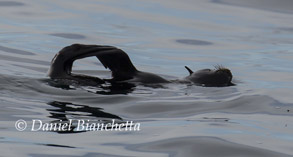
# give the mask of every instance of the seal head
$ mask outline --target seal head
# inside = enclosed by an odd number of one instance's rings
[[[210,69],[204,69],[194,72],[188,68],[186,65],[185,67],[188,71],[190,75],[184,78],[186,79],[183,80],[189,81],[198,85],[200,85],[210,87],[217,87],[230,86],[235,85],[231,82],[233,76],[230,70],[226,68],[221,66],[217,66],[214,70]]]

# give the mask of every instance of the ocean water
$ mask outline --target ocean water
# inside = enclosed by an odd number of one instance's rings
[[[250,156],[257,157],[282,157],[293,156],[293,69],[293,9],[293,0],[183,0],[179,1],[171,0],[123,0],[61,0],[46,0],[6,1],[0,0],[0,150],[3,157],[17,157],[21,156],[42,157],[46,156],[50,157],[83,156],[87,157],[102,156],[164,157],[168,156],[189,157],[220,157]],[[216,65],[223,65],[233,72],[235,86],[221,88],[193,86],[175,83],[155,86],[144,85],[113,87],[106,85],[102,87],[75,85],[63,86],[55,83],[46,76],[51,60],[60,49],[74,43],[111,45],[118,47],[127,52],[136,67],[141,70],[158,74],[168,79],[184,78],[188,73],[183,66],[188,66],[194,70],[212,68]],[[47,123],[65,121],[70,119],[88,120],[105,124],[114,120],[121,123],[128,121],[132,121],[140,125],[139,131],[107,131],[103,130],[89,131],[80,131],[76,128],[67,132],[57,131],[31,130],[34,119]],[[74,72],[106,78],[111,75],[95,57],[79,60],[74,63]],[[27,121],[27,128],[23,131],[18,131],[14,124],[20,119]]]

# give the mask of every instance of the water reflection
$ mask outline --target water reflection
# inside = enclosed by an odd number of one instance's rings
[[[58,119],[56,120],[51,121],[51,123],[60,123],[62,120],[62,123],[69,123],[70,119],[94,119],[92,120],[97,121],[100,123],[109,123],[109,121],[113,120],[113,119],[119,122],[122,122],[122,118],[116,115],[102,111],[104,109],[97,107],[91,107],[86,105],[72,104],[74,103],[64,102],[54,101],[52,102],[46,103],[56,109],[46,109],[48,110],[50,114],[49,118]],[[75,130],[77,126],[76,125],[72,125],[72,126],[68,128],[63,131],[55,131],[58,133],[76,133],[85,132],[83,131],[75,131]]]
[[[276,12],[292,14],[292,5],[293,1],[291,0],[248,0],[244,1],[238,0],[212,0],[211,2],[220,4],[236,6],[245,7],[256,9],[271,11]]]
[[[132,83],[128,83],[124,82],[126,83],[114,83],[101,85],[101,89],[103,90],[98,90],[94,93],[98,94],[107,95],[121,94],[125,94],[125,95],[130,93],[133,92],[136,86],[136,85]]]
[[[190,45],[202,45],[203,46],[208,45],[212,45],[213,43],[206,41],[201,40],[189,39],[177,39],[176,42],[178,43]]]
[[[3,46],[0,45],[0,50],[6,52],[15,54],[26,55],[36,55],[34,53],[18,49],[11,48]]]
[[[20,2],[12,1],[0,1],[0,7],[7,7],[20,6],[24,6],[25,4]]]
[[[74,90],[80,87],[81,87],[89,92],[104,95],[110,95],[121,94],[126,95],[133,92],[135,89],[136,85],[132,83],[121,82],[119,83],[115,82],[111,83],[106,83],[102,84],[98,83],[94,80],[90,81],[85,81],[79,80],[81,81],[62,79],[57,79],[55,80],[47,80],[49,85],[53,87],[59,88],[67,90]]]
[[[66,33],[54,33],[52,34],[49,35],[65,38],[70,39],[85,39],[86,37],[86,36],[78,34]]]

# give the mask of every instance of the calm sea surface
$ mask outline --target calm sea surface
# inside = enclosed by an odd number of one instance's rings
[[[168,156],[189,157],[220,157],[250,156],[257,157],[282,157],[293,156],[293,9],[293,0],[159,0],[61,0],[46,0],[6,1],[0,0],[0,156],[7,157],[31,156],[36,157],[56,157],[83,156],[87,157],[104,156],[163,157]],[[183,66],[188,66],[194,70],[212,68],[216,65],[222,65],[231,69],[236,86],[220,88],[193,86],[173,83],[160,86],[131,86],[113,87],[106,85],[102,87],[73,85],[63,86],[54,82],[48,78],[47,73],[51,60],[60,49],[73,43],[110,45],[118,47],[126,51],[137,68],[141,70],[156,73],[168,79],[184,78],[188,73]],[[113,119],[122,123],[130,121],[140,124],[140,131],[80,131],[76,128],[66,132],[56,131],[31,131],[34,118],[44,123],[67,122],[71,119],[88,120],[106,124]],[[95,57],[78,60],[74,65],[74,72],[106,78],[110,78],[110,73]],[[23,131],[16,131],[15,122],[20,119],[27,121],[27,128]]]

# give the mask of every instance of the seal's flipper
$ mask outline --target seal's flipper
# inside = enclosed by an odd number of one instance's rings
[[[109,68],[112,72],[113,80],[117,80],[116,81],[131,79],[133,76],[137,71],[137,70],[133,64],[132,63],[129,57],[123,50],[115,48],[110,50],[102,51],[99,53],[98,53],[97,57],[105,67],[105,68]]]
[[[139,71],[135,68],[131,61],[129,57],[125,52],[120,49],[111,46],[91,45],[74,44],[64,48],[58,53],[56,55],[52,60],[51,67],[49,72],[49,76],[53,79],[72,79],[79,80],[82,78],[89,80],[94,77],[88,76],[83,76],[71,74],[72,65],[75,60],[80,59],[87,57],[96,56],[106,68],[109,68],[112,72],[113,79],[106,81],[111,81],[116,82],[129,80],[129,81],[145,83],[165,83],[170,82],[157,75],[150,73]],[[104,80],[99,79],[102,83]],[[95,80],[98,78],[94,78]]]
[[[113,49],[117,49],[115,47],[109,46],[89,45],[75,44],[73,44],[73,45],[65,47],[57,53],[53,59],[52,60],[50,69],[48,75],[52,78],[69,78],[72,70],[72,66],[74,61],[80,59],[87,57],[93,56],[97,56],[100,52],[109,50]]]
[[[155,74],[150,73],[137,70],[135,67],[132,63],[129,57],[125,52],[120,49],[115,48],[117,49],[106,50],[108,51],[102,51],[98,53],[97,57],[105,67],[110,69],[112,72],[112,76],[113,76],[112,80],[108,80],[111,81],[115,82],[124,81],[137,82],[149,84],[150,83],[168,83],[169,81]]]
[[[189,67],[185,66],[185,67],[188,71],[190,74],[190,76],[193,72]]]

